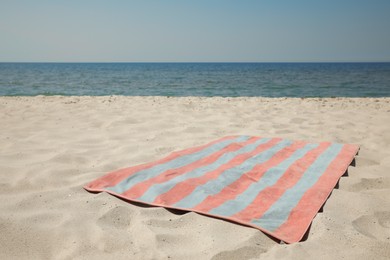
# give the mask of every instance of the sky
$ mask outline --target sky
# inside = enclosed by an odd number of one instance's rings
[[[35,0],[0,0],[0,62],[344,62],[390,61],[390,0],[191,0]]]

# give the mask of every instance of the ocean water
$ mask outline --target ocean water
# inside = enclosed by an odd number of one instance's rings
[[[0,96],[65,95],[90,95],[94,96],[107,95],[148,96],[152,95],[163,96],[228,96],[232,97],[243,96],[282,97],[390,97],[390,63],[0,63]]]

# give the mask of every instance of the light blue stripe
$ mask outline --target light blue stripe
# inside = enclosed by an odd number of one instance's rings
[[[319,144],[308,144],[300,149],[296,151],[288,158],[279,164],[267,170],[258,182],[254,182],[242,193],[235,198],[231,200],[227,201],[219,206],[208,212],[214,214],[225,216],[230,216],[235,214],[243,210],[249,206],[255,199],[260,192],[266,188],[275,184],[279,179],[293,163],[301,158],[311,150],[317,147]]]
[[[212,154],[222,149],[232,143],[237,142],[242,142],[247,140],[251,137],[247,136],[240,136],[237,138],[222,141],[207,147],[195,153],[190,154],[179,157],[165,163],[159,164],[150,168],[143,170],[139,171],[131,176],[123,180],[115,186],[105,188],[108,190],[113,191],[119,194],[122,193],[137,184],[154,177],[170,169],[179,168],[194,162]]]
[[[153,202],[157,196],[167,192],[180,182],[186,181],[186,180],[203,176],[205,174],[218,168],[222,165],[227,163],[234,158],[239,155],[245,153],[250,152],[256,149],[260,145],[265,143],[271,140],[270,138],[264,138],[260,139],[253,143],[245,146],[236,151],[225,153],[214,162],[210,164],[197,168],[185,174],[176,177],[166,182],[153,185],[138,199],[145,202]]]
[[[210,181],[203,185],[199,186],[189,195],[184,198],[180,201],[173,205],[177,207],[189,208],[193,208],[204,200],[207,196],[216,194],[220,192],[223,188],[232,183],[239,178],[243,174],[251,170],[256,165],[264,162],[268,160],[276,153],[286,147],[292,144],[292,141],[287,140],[283,140],[268,150],[264,151],[257,155],[248,159],[241,164],[227,170],[222,173],[215,179]]]
[[[265,213],[261,218],[251,221],[252,223],[270,231],[274,231],[280,227],[287,219],[292,209],[298,204],[305,192],[315,184],[325,171],[331,162],[335,159],[342,149],[343,145],[341,144],[332,144],[326,151],[319,156],[311,166],[307,169],[302,177],[296,184],[296,185],[286,191]]]

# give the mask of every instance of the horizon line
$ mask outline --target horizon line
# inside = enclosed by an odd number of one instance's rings
[[[69,63],[123,63],[157,63],[155,64],[170,63],[390,63],[390,60],[386,61],[0,61],[0,63]]]

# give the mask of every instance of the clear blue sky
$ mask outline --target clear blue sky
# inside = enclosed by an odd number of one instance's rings
[[[307,61],[390,61],[390,0],[191,0],[61,0],[0,0],[0,61],[36,61],[139,62],[209,62],[213,61],[224,62],[269,62],[290,61],[294,62]]]

